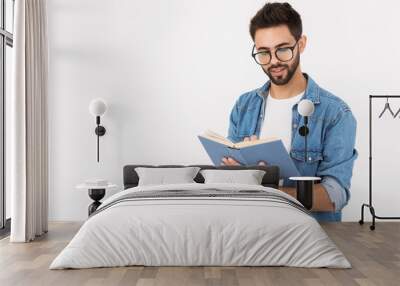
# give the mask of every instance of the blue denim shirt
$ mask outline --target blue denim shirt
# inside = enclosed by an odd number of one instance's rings
[[[302,99],[310,99],[315,104],[315,112],[309,117],[308,126],[310,130],[307,141],[307,158],[305,162],[305,144],[304,139],[297,130],[304,124],[304,119],[297,111],[297,104],[292,107],[291,146],[290,155],[302,176],[318,176],[322,178],[321,183],[327,191],[330,198],[335,204],[335,212],[316,212],[312,214],[320,221],[341,221],[341,210],[347,203],[350,197],[350,189],[353,166],[358,154],[355,148],[356,121],[348,105],[342,100],[317,85],[308,74],[303,74],[307,79],[307,86]],[[269,115],[264,113],[266,101],[269,92],[270,82],[268,81],[264,86],[241,95],[232,109],[229,126],[228,137],[232,142],[239,142],[248,136],[255,135],[259,136],[264,117]],[[284,186],[294,186],[292,182],[285,180]]]

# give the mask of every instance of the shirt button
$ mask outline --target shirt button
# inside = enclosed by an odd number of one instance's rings
[[[310,157],[307,159],[310,161],[313,159]]]
[[[293,124],[293,128],[296,128],[297,126],[297,124]]]

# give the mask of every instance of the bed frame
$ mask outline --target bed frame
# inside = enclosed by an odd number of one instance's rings
[[[224,166],[202,165],[187,165],[189,166],[181,165],[157,165],[159,166],[151,165],[126,165],[123,169],[123,177],[124,189],[135,187],[138,185],[139,179],[138,175],[134,169],[137,167],[160,168],[161,167],[184,167],[193,166],[200,167],[201,170],[208,169],[232,170],[255,169],[267,171],[262,180],[262,185],[266,187],[278,188],[279,182],[279,166],[254,166],[250,167],[242,166]],[[204,183],[204,178],[199,172],[195,178],[195,182],[200,183]]]

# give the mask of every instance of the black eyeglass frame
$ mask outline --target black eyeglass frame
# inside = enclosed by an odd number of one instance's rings
[[[277,59],[282,62],[287,62],[293,59],[294,55],[294,50],[297,45],[299,40],[297,40],[293,46],[285,47],[280,47],[276,48],[274,54]],[[252,51],[252,54],[251,54],[257,64],[262,65],[267,65],[271,62],[272,58],[272,56],[271,51],[267,50],[263,50],[255,53],[254,50],[256,47],[254,43]],[[290,49],[292,54],[291,58],[287,60],[282,60],[277,56],[277,52],[282,49]],[[256,58],[257,54],[261,54],[259,53],[269,53],[270,59],[268,63],[262,64],[258,62]]]

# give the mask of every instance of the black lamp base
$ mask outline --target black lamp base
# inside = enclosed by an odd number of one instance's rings
[[[97,209],[101,204],[100,200],[105,196],[105,189],[89,189],[88,192],[90,198],[95,201],[88,207],[88,213],[89,217],[93,212],[95,212]]]
[[[303,205],[306,209],[311,210],[313,206],[313,185],[318,182],[320,182],[321,178],[320,177],[306,176],[301,176],[299,177],[289,177],[290,180],[295,181],[296,181],[296,199],[303,204]]]
[[[313,187],[314,181],[312,180],[298,180],[297,182],[296,180],[297,188],[296,187],[297,195],[297,200],[301,202],[304,206],[305,208],[309,210],[312,208],[313,204]]]

